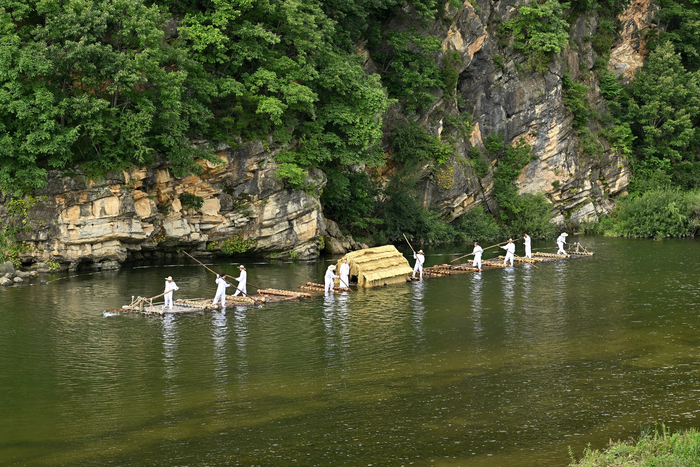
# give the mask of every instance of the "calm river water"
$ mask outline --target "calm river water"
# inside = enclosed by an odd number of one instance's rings
[[[158,317],[102,313],[130,302],[131,296],[160,294],[165,276],[172,275],[180,288],[175,298],[214,297],[214,276],[192,263],[127,268],[116,272],[52,275],[48,285],[29,285],[0,289],[0,466],[234,466],[567,466],[569,446],[578,457],[586,445],[603,449],[609,440],[639,435],[640,427],[664,423],[673,430],[700,426],[699,242],[694,240],[645,241],[591,237],[570,238],[597,252],[593,258],[563,261],[452,276],[329,297],[269,304],[261,308],[229,307],[226,312]],[[293,289],[307,281],[321,282],[330,257],[314,262],[247,262],[249,282],[266,287]],[[428,265],[443,263],[472,248],[455,246],[426,250]],[[535,250],[553,252],[553,243],[532,242]],[[237,275],[237,269],[229,263],[213,267]]]

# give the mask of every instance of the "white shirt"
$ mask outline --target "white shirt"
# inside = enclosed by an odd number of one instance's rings
[[[557,238],[556,242],[559,243],[566,243],[565,238],[565,237],[561,235]]]
[[[515,244],[513,243],[509,243],[505,246],[501,248],[505,249],[508,253],[514,253],[515,251]]]
[[[342,263],[340,267],[340,275],[343,276],[348,276],[349,274],[349,265],[346,263]]]
[[[165,289],[164,293],[167,293],[173,291],[180,290],[174,281],[166,281],[165,284]]]
[[[241,284],[245,284],[247,280],[247,274],[246,270],[241,270],[239,277],[235,279],[238,281],[240,287]]]
[[[334,271],[330,269],[327,269],[327,271],[325,275],[325,279],[333,281],[332,280],[338,277],[339,276],[335,275]]]
[[[217,276],[216,282],[217,286],[217,295],[219,294],[223,294],[225,291],[226,287],[231,286],[225,280],[218,275]]]
[[[423,254],[418,253],[414,253],[414,259],[416,259],[417,264],[419,264],[422,266],[424,264],[425,258]]]
[[[530,246],[531,242],[531,237],[527,236],[525,237],[524,238],[524,245],[527,246],[525,247]]]
[[[480,259],[484,250],[483,249],[483,248],[478,245],[476,245],[472,253],[474,254],[474,258],[476,259]]]

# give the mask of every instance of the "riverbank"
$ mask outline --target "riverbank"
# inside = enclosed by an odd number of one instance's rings
[[[620,441],[613,443],[604,451],[586,449],[582,459],[578,461],[574,460],[569,467],[601,467],[605,466],[626,467],[649,465],[664,465],[685,466],[700,465],[700,433],[695,429],[673,433],[663,425],[660,430],[658,429],[643,431],[638,441]]]

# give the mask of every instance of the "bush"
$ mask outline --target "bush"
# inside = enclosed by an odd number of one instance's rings
[[[546,0],[542,2],[533,2],[520,6],[516,18],[502,25],[502,30],[512,32],[514,41],[513,47],[529,56],[530,64],[536,71],[543,73],[547,70],[547,66],[552,57],[559,54],[566,47],[569,38],[568,31],[569,25],[563,18],[563,10],[569,7],[568,3],[560,4],[558,0]]]
[[[376,218],[376,198],[378,194],[378,189],[365,171],[357,172],[344,171],[339,169],[326,169],[328,182],[323,191],[321,198],[327,217],[332,219],[348,229],[353,235],[360,234],[366,234],[375,229],[377,225],[381,224],[382,220]]]
[[[551,205],[543,194],[534,195],[530,194],[527,194],[518,196],[512,209],[514,215],[509,221],[508,228],[510,236],[521,236],[524,232],[534,238],[549,238],[554,236],[556,228],[551,222]]]
[[[485,177],[488,173],[489,169],[489,166],[487,162],[483,160],[483,155],[481,151],[476,147],[471,147],[468,152],[468,156],[475,173],[479,178]]]
[[[222,252],[229,255],[244,253],[257,244],[256,240],[244,240],[239,236],[234,236],[222,242],[220,246]]]
[[[411,122],[396,129],[390,137],[394,151],[392,158],[396,161],[404,164],[411,165],[427,161],[434,160],[439,164],[445,163],[454,152],[454,148],[448,145],[442,143],[438,137],[431,134],[423,127],[416,123]]]
[[[612,227],[605,231],[606,235],[633,237],[658,238],[694,236],[700,224],[700,192],[683,192],[671,189],[656,189],[637,196],[632,195],[619,199],[617,207],[611,214]]]
[[[501,238],[503,235],[501,228],[497,225],[494,218],[484,210],[483,206],[477,206],[453,221],[452,225],[462,238],[464,240],[468,242],[480,241]]]
[[[188,192],[184,192],[178,197],[183,207],[192,208],[195,212],[200,210],[203,206],[204,198],[193,194]]]

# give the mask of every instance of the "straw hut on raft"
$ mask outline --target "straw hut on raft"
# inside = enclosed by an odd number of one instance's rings
[[[337,263],[336,270],[337,275],[343,259],[347,259],[350,271],[350,283],[356,282],[358,288],[367,288],[406,282],[407,276],[411,275],[413,270],[404,256],[392,244],[383,246],[359,250],[348,253]]]

